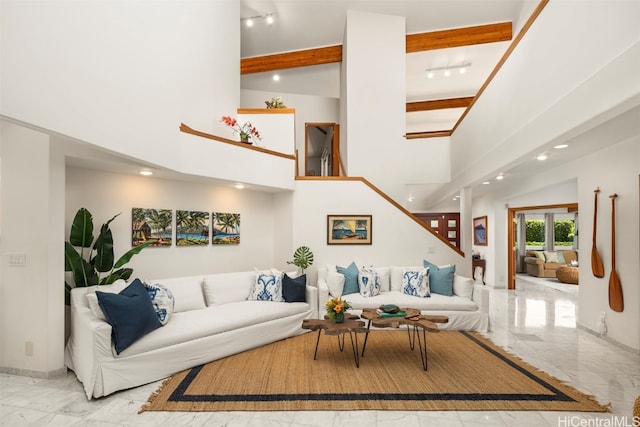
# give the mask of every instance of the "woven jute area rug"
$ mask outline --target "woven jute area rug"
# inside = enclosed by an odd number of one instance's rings
[[[424,372],[417,343],[413,351],[409,348],[408,333],[402,330],[377,330],[370,333],[364,357],[360,359],[360,367],[356,368],[348,334],[343,353],[338,348],[337,337],[321,335],[317,358],[313,361],[317,332],[311,332],[225,358],[181,372],[166,380],[140,411],[241,411],[360,410],[521,410],[607,412],[610,406],[600,404],[593,398],[565,384],[508,353],[477,333],[447,331],[427,334],[428,370]],[[360,350],[365,334],[358,334]]]

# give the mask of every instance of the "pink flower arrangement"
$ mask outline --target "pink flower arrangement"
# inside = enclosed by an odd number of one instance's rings
[[[233,131],[239,134],[241,141],[247,141],[251,138],[261,140],[261,136],[258,130],[249,122],[244,123],[243,125],[239,125],[237,119],[229,116],[222,116],[221,121],[225,124],[233,129]]]

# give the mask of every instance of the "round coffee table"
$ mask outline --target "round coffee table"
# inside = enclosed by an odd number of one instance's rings
[[[571,284],[578,284],[579,278],[579,267],[574,267],[567,265],[562,265],[557,268],[556,273],[556,278],[561,282]]]

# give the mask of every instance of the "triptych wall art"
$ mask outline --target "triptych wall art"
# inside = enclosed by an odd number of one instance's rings
[[[210,241],[213,245],[238,245],[240,241],[240,213],[228,213],[180,210],[175,211],[175,234],[173,227],[173,211],[168,209],[158,209],[132,208],[132,246],[137,246],[149,240],[154,240],[153,247],[170,247],[175,239],[176,247],[209,245]]]

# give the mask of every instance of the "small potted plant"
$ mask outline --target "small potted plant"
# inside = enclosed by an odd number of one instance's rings
[[[351,306],[349,302],[338,297],[334,297],[326,303],[327,316],[332,319],[336,323],[343,323],[345,319],[345,311],[351,308]]]
[[[287,261],[287,264],[293,264],[297,266],[301,270],[301,274],[303,274],[306,268],[310,267],[313,263],[314,259],[314,256],[309,247],[305,246],[300,246],[295,250],[293,257],[293,261]]]
[[[245,143],[252,144],[250,139],[254,139],[261,140],[261,136],[259,132],[253,125],[251,122],[247,122],[241,125],[238,123],[237,119],[229,116],[222,116],[221,121],[225,124],[233,129],[234,133],[238,133],[240,137],[240,141]]]

